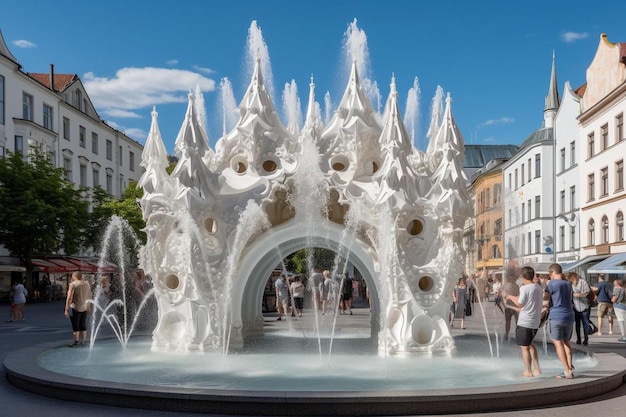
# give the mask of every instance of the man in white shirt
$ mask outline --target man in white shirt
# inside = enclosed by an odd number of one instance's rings
[[[541,374],[538,358],[537,351],[532,342],[538,330],[541,320],[541,316],[543,305],[543,290],[541,286],[532,281],[535,275],[533,267],[524,266],[521,270],[521,274],[522,284],[519,290],[519,296],[509,294],[505,294],[505,299],[512,302],[516,306],[520,308],[519,316],[516,325],[516,341],[521,349],[524,366],[524,370],[521,376],[528,377],[537,376]]]

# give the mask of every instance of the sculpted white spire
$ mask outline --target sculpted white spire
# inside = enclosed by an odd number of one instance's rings
[[[169,164],[168,157],[158,125],[158,114],[153,106],[151,125],[143,152],[140,164],[145,170],[137,185],[143,188],[149,193],[155,192],[167,177],[166,169]]]

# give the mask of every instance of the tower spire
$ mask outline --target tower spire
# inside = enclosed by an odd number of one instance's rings
[[[545,99],[544,116],[544,121],[545,127],[553,127],[553,123],[560,104],[560,99],[558,91],[558,87],[556,74],[555,57],[555,53],[553,49],[551,75],[548,93]]]

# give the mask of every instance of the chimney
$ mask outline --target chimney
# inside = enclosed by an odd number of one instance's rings
[[[49,76],[50,88],[52,91],[55,91],[54,84],[54,64],[50,64],[50,72]]]

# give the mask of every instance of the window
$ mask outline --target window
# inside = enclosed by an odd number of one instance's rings
[[[87,166],[82,164],[80,166],[80,186],[87,187]]]
[[[111,196],[113,192],[112,187],[113,182],[112,175],[113,174],[111,174],[107,172],[106,177],[106,189],[107,193],[111,194]]]
[[[65,172],[65,176],[66,180],[71,181],[72,181],[72,162],[70,158],[64,156],[63,165]]]
[[[540,230],[536,230],[535,233],[535,253],[540,253],[541,251],[541,232]]]
[[[98,134],[94,132],[92,132],[92,138],[91,143],[92,151],[94,154],[98,154]]]
[[[517,191],[518,187],[518,169],[515,169],[515,188]]]
[[[529,157],[528,162],[528,175],[527,182],[530,182],[531,180],[531,160]]]
[[[590,158],[594,156],[595,154],[595,141],[594,134],[593,132],[588,135],[588,158]]]
[[[525,235],[522,235],[521,238],[521,242],[522,254],[524,255],[528,253],[526,246],[526,242]]]
[[[574,141],[570,143],[570,166],[574,166],[576,163],[576,142]]]
[[[484,200],[485,208],[489,208],[491,205],[490,206],[491,200],[491,195],[490,190],[488,187],[485,191],[485,198]]]
[[[619,210],[616,216],[616,242],[623,242],[624,240],[624,219],[623,212]]]
[[[525,166],[523,163],[521,166],[521,185],[523,186],[525,183]]]
[[[574,249],[575,247],[576,229],[576,227],[574,226],[570,226],[570,249]]]
[[[608,124],[606,124],[601,127],[601,151],[605,150],[609,147],[608,130]]]
[[[562,148],[560,151],[560,171],[564,171],[566,167],[565,162],[565,148]]]
[[[63,138],[67,140],[70,140],[70,121],[68,118],[64,117],[63,118]]]
[[[502,218],[498,219],[494,222],[494,228],[493,232],[496,237],[497,241],[499,236],[500,238],[502,234]]]
[[[595,198],[595,174],[589,174],[588,177],[588,201],[593,201]]]
[[[43,107],[43,127],[49,130],[53,130],[53,108],[50,106],[44,104]]]
[[[125,189],[124,175],[120,175],[119,182],[119,195],[121,195]]]
[[[4,125],[5,123],[5,80],[4,76],[0,75],[0,125]]]
[[[497,259],[502,257],[501,254],[501,252],[498,246],[499,245],[493,245],[492,248],[492,258]]]
[[[604,244],[608,243],[609,239],[609,223],[607,215],[603,216],[601,221],[602,223],[602,235],[601,242]]]
[[[560,204],[559,211],[562,212],[566,211],[565,202],[565,190],[561,190],[560,193]]]
[[[106,142],[106,156],[107,160],[112,160],[112,141],[107,139]]]
[[[83,110],[81,109],[82,101],[82,93],[80,90],[76,90],[74,96],[74,104],[73,102],[74,107],[80,110]]]
[[[509,173],[508,178],[508,187],[510,191],[512,188],[512,175],[513,174]]]
[[[526,222],[525,221],[525,212],[526,214],[525,207],[525,203],[522,203],[522,223]]]
[[[26,93],[23,93],[23,114],[22,118],[25,120],[33,121],[33,96]]]
[[[540,154],[536,154],[535,157],[535,178],[541,177],[541,156]]]
[[[81,126],[79,126],[79,144],[82,148],[86,148],[86,131],[85,127]]]
[[[508,227],[511,227],[512,225],[512,211],[510,208],[508,211]]]
[[[575,210],[577,208],[576,197],[576,190],[575,186],[571,186],[570,189],[570,208],[571,210]]]
[[[17,153],[24,153],[24,150],[23,145],[24,147],[23,140],[23,136],[19,136],[17,134],[14,138],[14,152]]]
[[[531,212],[531,199],[528,200],[527,209],[527,219],[530,221],[532,219]]]
[[[615,167],[615,191],[622,191],[624,188],[624,171],[623,160],[621,160],[616,162]]]
[[[541,206],[541,197],[539,196],[535,196],[535,217],[536,219],[540,218],[541,212],[540,208]]]
[[[602,191],[601,196],[607,196],[609,192],[608,172],[608,168],[606,167],[601,169],[601,187]]]
[[[494,206],[499,205],[501,202],[502,186],[499,184],[495,184],[494,187],[494,196],[493,194],[494,199],[493,200]]]
[[[99,180],[99,171],[97,168],[93,168],[92,171],[92,180],[93,188],[95,188],[99,186],[100,185]]]
[[[122,166],[123,164],[123,150],[122,146],[119,146],[119,166]]]
[[[595,223],[593,219],[590,219],[589,223],[588,224],[588,244],[592,246],[595,245]]]
[[[134,172],[135,168],[135,165],[134,152],[130,151],[129,154],[129,166],[130,170]]]
[[[559,246],[563,251],[565,248],[565,226],[561,225],[559,229]]]
[[[624,139],[623,120],[623,112],[616,117],[616,128],[615,135],[616,133],[615,141],[616,143],[621,141]]]

